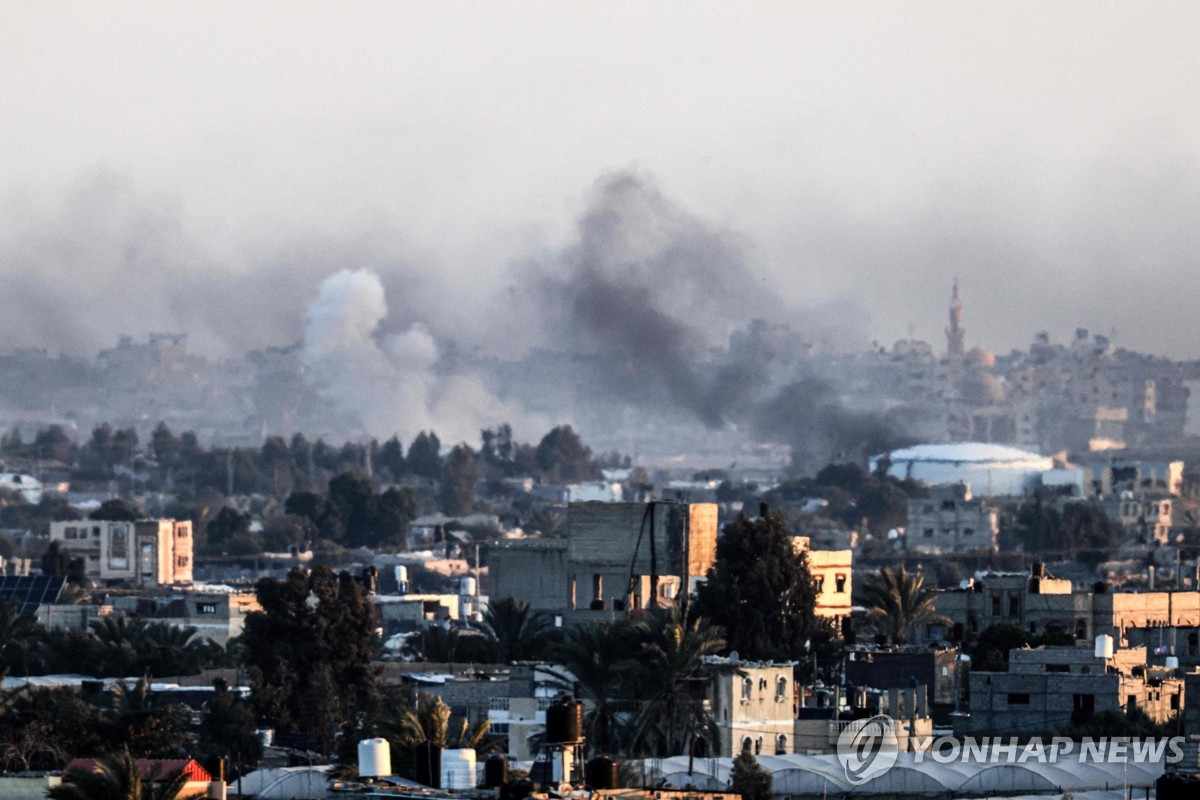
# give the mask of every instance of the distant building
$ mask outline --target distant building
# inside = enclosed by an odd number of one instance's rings
[[[619,503],[595,502],[569,504],[564,538],[512,542],[489,552],[489,596],[495,600],[511,596],[564,619],[567,623],[609,620],[633,610],[670,603],[680,592],[693,590],[715,560],[717,529],[717,508],[715,504],[658,501],[650,503]]]
[[[193,576],[193,547],[192,524],[190,520],[157,519],[132,522],[91,520],[52,522],[50,528],[50,539],[59,543],[74,556],[83,558],[87,577],[102,582],[124,582],[138,585],[191,583]]]
[[[967,483],[931,487],[927,498],[909,498],[906,534],[907,549],[912,552],[927,554],[957,553],[980,550],[993,551],[997,550],[999,528],[997,511],[981,499],[975,499]]]
[[[709,657],[704,660],[708,677],[707,698],[711,704],[713,722],[719,739],[715,742],[705,742],[702,748],[706,757],[732,757],[742,752],[756,755],[785,755],[793,752],[796,688],[793,681],[793,667],[789,664],[738,662],[719,657]]]
[[[1174,496],[1163,491],[1135,493],[1127,490],[1106,504],[1111,516],[1115,516],[1127,530],[1146,544],[1169,544]]]
[[[1118,650],[1108,658],[1097,654],[1090,645],[1014,650],[1010,651],[1008,672],[973,672],[969,678],[971,700],[969,726],[971,732],[979,734],[1032,736],[1049,734],[1073,721],[1082,722],[1099,712],[1140,710],[1156,722],[1163,722],[1184,708],[1184,680],[1176,676],[1174,670],[1146,666],[1146,648],[1140,647]]]
[[[911,479],[935,485],[942,484],[966,483],[985,496],[1020,496],[1039,482],[1042,474],[1055,467],[1052,459],[1030,452],[1007,446],[974,442],[965,442],[954,444],[931,444],[909,447],[874,456],[870,460],[870,471],[876,472],[882,464],[886,464],[888,474],[898,479]]]
[[[812,550],[810,537],[792,537],[794,551],[806,554],[810,571],[816,584],[817,592],[815,611],[818,616],[839,619],[849,616],[851,612],[851,606],[853,551],[848,549],[842,550]]]

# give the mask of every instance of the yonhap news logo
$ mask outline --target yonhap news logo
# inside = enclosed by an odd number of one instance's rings
[[[898,757],[898,741],[895,721],[887,715],[877,715],[865,720],[852,722],[839,734],[836,747],[838,760],[843,765],[848,783],[857,786],[885,773],[893,767]]]

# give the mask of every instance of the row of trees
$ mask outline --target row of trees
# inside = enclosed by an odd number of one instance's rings
[[[98,677],[146,674],[155,677],[195,675],[206,668],[229,666],[233,662],[226,650],[210,640],[199,637],[195,628],[179,627],[163,622],[138,621],[122,616],[107,616],[91,622],[90,633],[80,630],[42,627],[32,616],[21,612],[15,603],[0,604],[0,674],[27,676],[54,674],[80,674]]]

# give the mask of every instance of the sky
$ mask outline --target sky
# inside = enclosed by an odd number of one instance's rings
[[[736,243],[750,274],[791,310],[853,308],[868,320],[863,338],[886,343],[912,335],[942,344],[951,280],[961,280],[969,342],[1002,352],[1023,347],[1043,328],[1062,341],[1078,326],[1116,336],[1118,345],[1184,358],[1200,358],[1200,289],[1193,276],[1200,261],[1200,7],[1183,2],[784,3],[304,3],[5,2],[0,10],[0,349],[40,344],[88,355],[125,332],[188,329],[198,350],[220,353],[296,340],[324,279],[339,270],[369,268],[386,283],[390,323],[398,331],[417,323],[499,352],[544,343],[526,322],[525,269],[573,246],[597,185],[616,172],[638,174],[681,209]]]

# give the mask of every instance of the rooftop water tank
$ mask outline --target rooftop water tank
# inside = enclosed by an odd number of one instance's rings
[[[441,788],[453,790],[470,790],[476,788],[476,754],[474,749],[465,749],[447,749],[443,751],[441,767]]]
[[[382,738],[362,739],[358,744],[358,768],[359,776],[363,778],[385,777],[392,774],[390,759],[390,746],[388,741]]]
[[[1094,654],[1096,658],[1112,658],[1114,651],[1114,641],[1112,636],[1107,634],[1100,634],[1095,639],[1095,649]]]
[[[472,576],[466,576],[460,579],[460,595],[467,596],[475,596],[477,585],[476,578]]]
[[[569,698],[565,698],[546,709],[546,725],[544,737],[544,741],[551,744],[574,743],[583,739],[583,706],[582,702]]]

